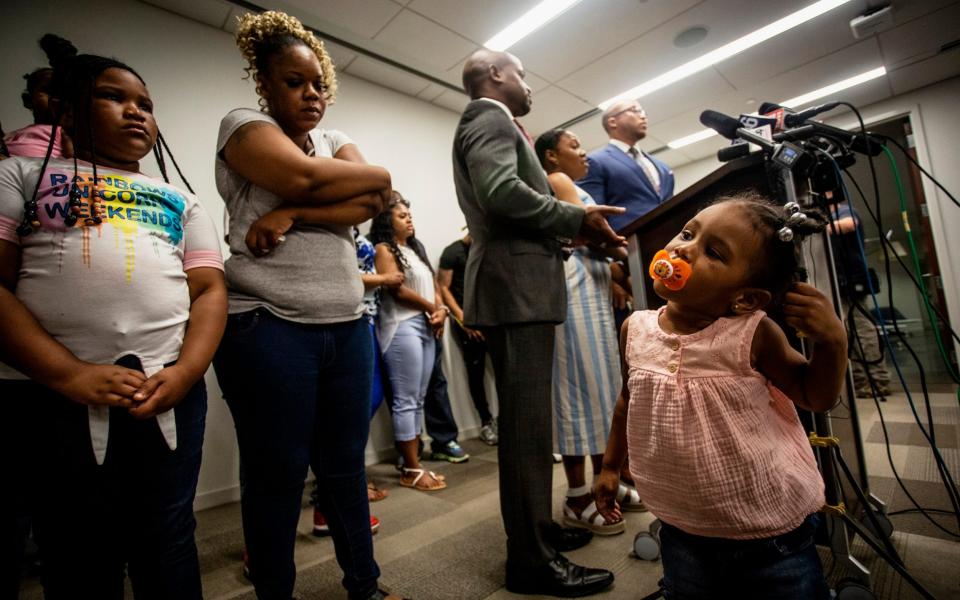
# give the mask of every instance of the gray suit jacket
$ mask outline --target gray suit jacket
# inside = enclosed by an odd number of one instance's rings
[[[555,199],[534,151],[514,123],[499,106],[484,100],[473,100],[465,109],[456,131],[453,152],[454,179],[459,202],[473,240],[465,273],[464,312],[466,325],[475,327],[528,323],[561,323],[566,317],[566,292],[559,238],[573,238],[581,225],[585,209]]]

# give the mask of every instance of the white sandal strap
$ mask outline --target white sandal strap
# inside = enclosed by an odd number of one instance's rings
[[[616,497],[618,502],[623,503],[623,499],[629,497],[627,504],[638,504],[641,500],[639,494],[636,489],[627,486],[620,483]]]
[[[411,483],[412,486],[416,486],[420,479],[422,479],[425,473],[424,469],[415,469],[403,467],[403,474],[405,475],[409,473],[416,473],[417,475]],[[433,474],[431,471],[431,477]]]
[[[583,511],[581,515],[581,519],[597,527],[601,527],[605,525],[605,519],[598,509],[595,502],[591,502]]]
[[[593,490],[589,484],[583,484],[585,485],[574,488],[569,488],[566,493],[566,497],[570,498],[583,496],[588,494]]]

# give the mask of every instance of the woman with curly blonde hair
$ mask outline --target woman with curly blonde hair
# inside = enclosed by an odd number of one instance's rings
[[[371,336],[362,315],[363,285],[357,271],[352,227],[378,214],[391,193],[391,177],[384,168],[368,165],[355,144],[343,133],[317,127],[337,88],[333,63],[322,45],[298,20],[277,11],[242,17],[235,36],[260,99],[261,110],[233,109],[221,122],[216,159],[216,183],[228,210],[231,256],[225,265],[229,295],[228,327],[213,364],[235,423],[244,473],[241,506],[251,577],[259,599],[291,599],[295,580],[294,548],[304,481],[309,465],[318,479],[317,504],[327,520],[350,599],[376,600],[388,597],[376,586],[380,571],[374,559],[363,453],[368,438],[372,363]]]

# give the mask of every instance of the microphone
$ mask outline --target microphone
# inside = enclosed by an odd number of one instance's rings
[[[700,116],[700,122],[704,125],[716,131],[722,136],[732,140],[741,139],[755,144],[761,147],[764,151],[772,152],[775,148],[773,143],[761,136],[743,127],[739,120],[715,111],[709,109],[702,112]]]
[[[854,133],[819,122],[807,122],[811,117],[836,107],[840,102],[832,102],[797,113],[788,108],[772,102],[763,102],[758,111],[761,115],[782,111],[785,124],[789,127],[806,126],[811,126],[819,133],[824,136],[838,138],[852,150],[859,153],[872,156],[878,156],[882,151],[882,141],[875,137],[870,135],[865,136],[861,133]]]
[[[761,105],[759,110],[760,114],[765,114],[779,110],[784,110],[784,122],[787,127],[794,127],[802,125],[808,120],[819,114],[832,110],[841,104],[835,101],[809,108],[803,111],[796,112],[786,107],[773,103],[766,102]]]
[[[722,136],[731,140],[737,139],[737,130],[741,128],[741,123],[737,119],[709,109],[702,112],[699,119],[702,124],[716,131]]]

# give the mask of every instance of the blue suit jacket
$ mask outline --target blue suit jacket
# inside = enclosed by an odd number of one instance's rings
[[[664,163],[649,155],[645,155],[656,167],[660,176],[660,191],[658,195],[643,170],[633,158],[612,144],[588,154],[589,171],[586,176],[576,183],[583,189],[599,204],[623,207],[627,210],[625,214],[612,216],[608,219],[612,228],[618,231],[672,196],[674,185],[674,176],[672,170]]]

